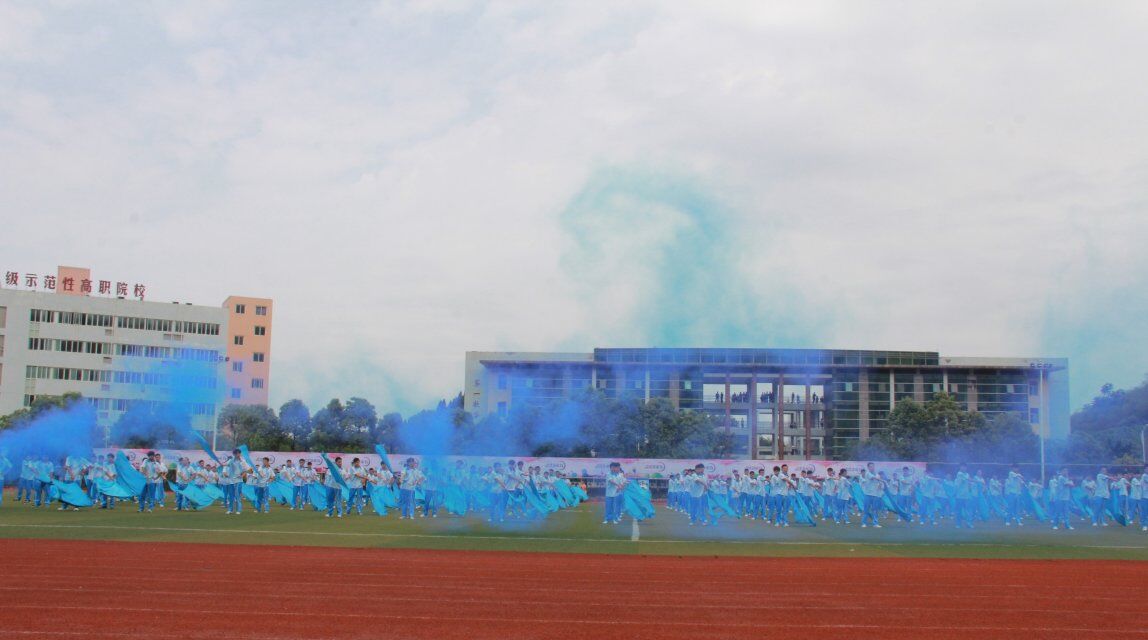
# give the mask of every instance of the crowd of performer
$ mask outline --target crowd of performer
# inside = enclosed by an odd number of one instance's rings
[[[323,459],[321,469],[312,460],[290,459],[275,467],[267,457],[255,461],[241,447],[222,459],[165,461],[161,453],[152,451],[134,464],[122,453],[85,458],[67,457],[57,464],[45,456],[29,456],[19,461],[15,500],[36,507],[113,509],[125,501],[142,514],[165,507],[170,498],[176,511],[205,509],[219,503],[227,515],[242,514],[245,501],[255,513],[268,513],[274,504],[292,510],[313,509],[333,518],[373,511],[380,516],[397,509],[400,519],[478,514],[493,524],[512,519],[537,519],[587,500],[586,483],[515,459],[481,468],[461,462],[422,469],[418,460],[408,457],[399,469],[392,468],[384,453],[377,468],[366,457]],[[785,464],[736,470],[730,475],[709,474],[703,464],[669,476],[665,507],[688,517],[688,525],[715,526],[725,519],[756,521],[776,527],[825,523],[880,528],[892,519],[911,524],[972,529],[980,523],[995,521],[1014,528],[1037,522],[1056,530],[1071,530],[1076,525],[1136,525],[1148,533],[1148,466],[1140,473],[1111,473],[1103,467],[1079,477],[1061,469],[1045,483],[1023,475],[1015,464],[1005,475],[991,477],[962,465],[954,473],[940,474],[907,466],[887,474],[870,463],[858,473],[828,467],[823,476],[807,470],[794,472]],[[619,463],[612,463],[604,479],[603,524],[619,524],[627,514],[639,521],[655,516],[648,479],[625,475]],[[4,455],[0,455],[0,478],[16,471]]]
[[[724,518],[755,520],[778,527],[789,527],[790,523],[810,525],[828,521],[844,525],[859,521],[860,528],[881,528],[889,518],[911,524],[938,526],[946,521],[957,528],[974,528],[975,523],[997,521],[1008,527],[1023,527],[1026,520],[1043,523],[1055,530],[1072,530],[1074,523],[1103,527],[1112,523],[1137,526],[1148,533],[1148,466],[1140,473],[1115,474],[1101,466],[1095,475],[1071,476],[1065,467],[1045,483],[1024,476],[1015,464],[1003,477],[987,477],[979,470],[971,474],[966,465],[943,477],[928,471],[920,473],[908,466],[888,474],[870,463],[856,475],[829,467],[823,477],[810,471],[792,472],[786,464],[733,471],[732,475],[708,475],[704,464],[669,477],[667,508],[688,516],[690,525],[712,526]]]
[[[512,459],[483,469],[457,460],[453,466],[437,466],[424,470],[415,458],[408,458],[400,469],[392,469],[388,463],[370,467],[366,457],[324,459],[325,465],[321,474],[312,461],[291,459],[274,467],[268,457],[253,461],[244,449],[236,449],[227,458],[208,461],[181,458],[170,466],[160,452],[151,451],[134,464],[123,453],[86,458],[68,457],[56,465],[46,456],[28,456],[21,461],[16,490],[16,501],[39,509],[55,504],[59,510],[77,510],[82,507],[113,509],[125,502],[140,513],[151,513],[171,500],[176,511],[205,509],[219,503],[227,516],[242,514],[245,501],[256,514],[268,513],[274,504],[290,510],[312,509],[336,518],[373,511],[380,516],[397,509],[400,519],[437,518],[440,512],[454,515],[479,514],[494,524],[517,518],[541,518],[560,509],[573,507],[587,499],[585,484],[570,481],[559,473]],[[0,477],[12,465],[0,456]]]

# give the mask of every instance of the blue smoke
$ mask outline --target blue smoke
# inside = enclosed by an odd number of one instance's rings
[[[1148,289],[1148,277],[1142,277],[1123,287],[1099,286],[1082,291],[1063,292],[1058,299],[1050,301],[1044,315],[1041,337],[1042,352],[1068,357],[1070,365],[1070,403],[1072,408],[1079,408],[1097,395],[1104,383],[1111,383],[1120,388],[1128,388],[1140,382],[1148,370],[1148,344],[1143,340],[1144,318],[1148,316],[1148,300],[1142,293]]]
[[[96,410],[87,402],[79,400],[60,408],[53,408],[0,433],[0,452],[14,462],[30,456],[47,456],[55,463],[68,456],[90,458],[94,447],[103,443],[96,440]]]
[[[750,239],[761,235],[745,231],[767,232],[778,227],[776,219],[753,219],[737,214],[711,195],[700,179],[678,174],[614,168],[597,171],[561,214],[560,223],[570,242],[562,258],[562,266],[578,284],[580,294],[609,308],[614,298],[633,305],[630,317],[593,318],[597,329],[586,332],[596,340],[611,335],[664,347],[723,346],[812,346],[823,342],[831,314],[809,308],[799,286],[791,284],[806,279],[801,275],[753,273],[749,265],[755,252],[782,252],[785,248],[771,244],[757,245]]]

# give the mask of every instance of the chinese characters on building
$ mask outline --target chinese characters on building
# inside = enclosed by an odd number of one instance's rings
[[[5,286],[18,287],[23,283],[24,288],[36,290],[51,291],[76,292],[83,294],[89,294],[96,292],[102,295],[114,295],[120,297],[127,297],[129,293],[129,283],[121,281],[79,279],[79,281],[72,277],[59,278],[55,275],[46,275],[40,276],[33,273],[23,273],[12,271],[6,271],[4,280]],[[145,300],[146,286],[135,282],[131,287],[131,295],[140,300]]]

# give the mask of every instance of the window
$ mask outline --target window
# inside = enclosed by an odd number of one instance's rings
[[[506,374],[499,374],[498,379],[498,390],[505,390],[507,387],[507,378]]]
[[[1040,424],[1040,410],[1037,408],[1030,408],[1030,424]]]
[[[230,391],[230,397],[233,399],[240,399],[242,394],[241,388],[232,388]]]
[[[235,305],[235,313],[238,314],[245,314],[245,304],[239,304]]]
[[[258,316],[267,316],[267,307],[265,306],[259,305],[255,307],[255,314]]]
[[[497,408],[499,417],[506,417],[508,411],[506,402],[498,402]]]
[[[243,371],[243,361],[232,361],[232,371],[239,373]]]
[[[233,341],[234,345],[238,346],[242,346],[244,343],[244,337],[239,335],[233,337]]]
[[[253,353],[253,362],[265,362],[265,354],[260,352]]]
[[[261,378],[253,378],[251,381],[251,388],[256,389],[260,389],[264,388],[264,380]]]
[[[262,336],[266,335],[266,326],[255,326],[254,331],[255,336]]]

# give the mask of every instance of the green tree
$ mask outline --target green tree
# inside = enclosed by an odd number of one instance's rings
[[[311,414],[309,409],[301,400],[293,399],[281,405],[279,412],[279,421],[281,426],[292,440],[292,449],[298,451],[308,451],[308,440],[311,430]]]
[[[53,409],[66,409],[83,400],[82,394],[70,392],[59,396],[37,396],[30,406],[0,417],[0,432],[8,429],[20,427],[29,424],[42,414]]]
[[[1068,463],[1103,464],[1117,464],[1121,461],[1140,460],[1143,454],[1140,439],[1141,431],[1148,422],[1148,377],[1140,384],[1128,390],[1115,389],[1111,384],[1103,384],[1099,394],[1078,411],[1071,416],[1071,431],[1066,441],[1055,443],[1056,460]]]
[[[260,405],[227,405],[219,416],[219,426],[231,446],[246,445],[253,451],[291,451],[292,440],[289,433],[281,426],[279,419],[270,408]]]
[[[403,423],[403,419],[402,415],[396,412],[384,414],[370,434],[370,442],[381,444],[389,451],[397,450],[397,446],[399,441],[399,433]]]
[[[156,404],[148,403],[134,403],[118,418],[109,431],[109,440],[111,444],[128,448],[182,448],[190,446],[191,442],[187,435],[190,430],[190,417],[182,407],[169,403]]]
[[[327,406],[315,413],[311,420],[312,428],[308,441],[312,450],[333,451],[340,451],[352,453],[362,453],[368,450],[370,430],[377,421],[374,406],[360,398],[353,398],[345,405],[338,399],[332,399]]]

